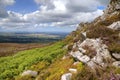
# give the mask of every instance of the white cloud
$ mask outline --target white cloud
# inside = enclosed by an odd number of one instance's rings
[[[5,9],[6,6],[14,4],[16,2],[13,0],[0,0],[0,18],[3,18],[8,16],[7,11]]]
[[[1,8],[3,8],[0,11],[0,18],[1,16],[0,23],[0,27],[13,28],[13,29],[17,27],[22,29],[27,28],[45,27],[71,27],[75,26],[81,22],[89,22],[96,18],[97,17],[103,14],[102,10],[100,10],[99,11],[98,6],[105,6],[107,5],[109,1],[107,0],[35,0],[36,3],[40,6],[40,10],[38,10],[34,12],[25,14],[24,15],[22,14],[10,11],[8,11],[6,12],[4,8],[0,7]],[[12,5],[14,2],[14,0],[0,0],[0,3],[2,3],[5,5],[3,6]],[[5,13],[7,14],[4,14]]]
[[[13,0],[0,0],[0,5],[6,6],[14,4],[16,2]]]

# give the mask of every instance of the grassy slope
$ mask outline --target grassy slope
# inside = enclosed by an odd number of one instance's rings
[[[13,56],[6,57],[0,58],[0,73],[1,71],[0,76],[0,80],[10,79],[10,80],[14,78],[15,76],[20,74],[23,70],[27,69],[32,65],[41,61],[45,61],[49,63],[49,64],[53,62],[56,58],[62,55],[63,55],[65,50],[62,49],[62,48],[64,44],[63,42],[58,42],[54,44],[53,45],[41,48],[34,49],[30,50],[22,51]]]

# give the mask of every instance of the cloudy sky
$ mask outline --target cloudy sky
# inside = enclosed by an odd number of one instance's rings
[[[69,32],[76,29],[78,23],[79,24],[81,22],[89,22],[93,20],[95,18],[103,14],[103,11],[109,2],[109,0],[0,0],[0,32],[38,32]]]

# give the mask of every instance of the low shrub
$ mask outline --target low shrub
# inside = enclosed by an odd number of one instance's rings
[[[71,44],[68,44],[68,51],[71,51],[73,47],[73,43],[69,43]]]
[[[100,38],[104,37],[108,37],[116,34],[118,33],[114,30],[110,29],[105,26],[94,26],[96,27],[92,26],[94,27],[90,27],[88,32],[87,33],[87,37],[90,38],[99,38],[102,37]]]
[[[110,44],[109,43],[109,48],[108,48],[111,53],[119,53],[120,51],[120,43],[114,42]]]

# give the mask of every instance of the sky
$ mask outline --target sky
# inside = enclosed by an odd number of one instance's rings
[[[109,2],[109,0],[0,0],[0,32],[70,32],[76,29],[77,25],[82,22],[90,22],[94,20],[97,17],[103,14],[103,10],[105,9]]]

